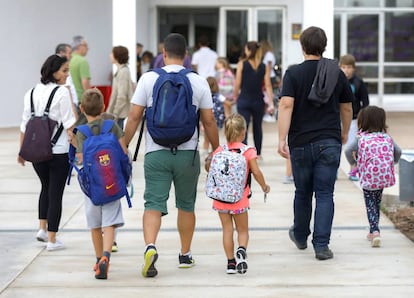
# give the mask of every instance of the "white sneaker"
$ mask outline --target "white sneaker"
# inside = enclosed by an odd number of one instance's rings
[[[57,239],[55,243],[49,242],[47,244],[46,248],[48,251],[52,251],[64,249],[65,247],[63,243],[64,242],[62,242],[58,240]]]
[[[45,230],[41,229],[40,228],[36,236],[36,239],[41,242],[48,242],[48,238],[47,233]]]
[[[282,183],[285,184],[293,184],[294,182],[293,176],[284,176],[282,180]]]
[[[377,231],[376,231],[371,234],[372,241],[371,239],[371,246],[374,247],[380,247],[381,245],[381,237],[379,232]]]
[[[265,114],[263,118],[264,123],[265,122],[269,122],[267,123],[272,122],[276,122],[275,116],[274,118],[273,116],[269,114]]]

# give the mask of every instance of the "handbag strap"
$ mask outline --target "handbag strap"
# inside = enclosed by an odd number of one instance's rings
[[[43,116],[48,116],[49,114],[50,107],[54,96],[56,92],[59,88],[59,86],[56,86],[52,91],[50,95],[46,106],[44,112]],[[62,133],[64,128],[62,123],[61,123],[58,128],[55,134],[51,140],[51,145],[53,148],[57,142],[57,141]]]
[[[64,128],[63,125],[64,124],[60,124],[54,136],[51,140],[51,142],[52,148],[57,142],[57,141],[62,133]]]
[[[31,112],[31,117],[34,117],[35,116],[34,105],[33,100],[33,96],[34,88],[32,88],[30,96]]]
[[[59,86],[56,86],[52,91],[50,95],[47,103],[43,114],[44,116],[48,116],[50,109],[51,104],[54,96],[56,92],[59,88]],[[31,114],[32,117],[36,116],[35,115],[34,105],[33,101],[33,97],[34,89],[36,88],[32,88],[30,96]]]
[[[43,114],[44,116],[48,116],[49,114],[51,104],[54,96],[56,92],[59,88],[59,86],[56,86],[52,91],[50,95],[47,103]],[[33,89],[32,92],[33,94]]]

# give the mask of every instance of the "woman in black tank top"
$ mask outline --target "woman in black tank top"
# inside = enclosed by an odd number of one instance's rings
[[[251,41],[245,45],[244,53],[237,65],[235,86],[234,91],[234,98],[237,99],[237,111],[245,118],[247,126],[246,134],[244,142],[247,144],[247,135],[251,117],[252,118],[253,126],[253,137],[258,156],[261,155],[262,140],[263,136],[262,126],[262,122],[265,110],[263,87],[265,87],[267,97],[270,99],[268,105],[268,112],[274,113],[273,92],[270,79],[270,68],[266,67],[266,65],[262,63],[263,54],[259,42]]]

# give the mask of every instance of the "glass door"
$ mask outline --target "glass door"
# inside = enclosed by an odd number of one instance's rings
[[[257,40],[261,42],[262,41],[267,40],[271,45],[273,49],[273,53],[276,59],[275,72],[276,72],[277,80],[281,79],[282,50],[283,40],[282,31],[283,33],[283,13],[282,9],[266,8],[259,8],[256,12],[257,36]]]
[[[281,65],[283,44],[283,17],[284,13],[283,8],[267,7],[220,7],[219,40],[218,52],[220,56],[225,56],[233,66],[237,63],[247,41],[254,40],[258,41],[267,40],[272,44],[277,63]]]
[[[245,45],[252,34],[248,32],[251,21],[248,19],[252,17],[252,15],[249,8],[230,8],[222,7],[220,10],[219,39],[219,46],[218,50],[219,56],[225,56],[233,67],[237,63]]]
[[[208,39],[210,43],[209,46],[214,50],[216,50],[217,44],[218,14],[218,9],[216,8],[203,9],[193,8],[184,9],[172,8],[159,8],[159,23],[158,42],[162,42],[169,33],[180,33],[186,38],[189,48],[190,55],[197,45],[197,39],[204,34]]]

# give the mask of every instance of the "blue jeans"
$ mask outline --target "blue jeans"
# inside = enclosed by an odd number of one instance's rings
[[[293,176],[296,189],[294,201],[294,234],[296,239],[300,242],[306,242],[310,232],[310,223],[312,215],[312,200],[314,192],[316,200],[314,215],[314,227],[312,243],[315,251],[321,250],[327,247],[329,243],[334,212],[334,204],[333,199],[334,187],[340,162],[341,150],[342,146],[338,140],[334,139],[327,139],[308,144],[302,147],[291,148],[290,152]]]

